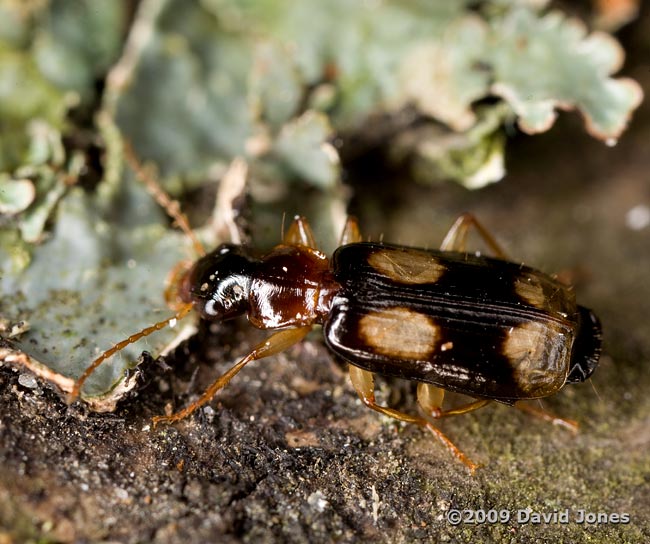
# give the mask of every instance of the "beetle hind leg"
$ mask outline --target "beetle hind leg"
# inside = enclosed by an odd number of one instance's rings
[[[466,252],[466,242],[469,228],[473,226],[481,237],[498,258],[508,260],[507,255],[495,239],[483,225],[471,213],[464,213],[457,218],[445,237],[440,247],[442,251],[453,251]]]
[[[516,408],[526,413],[534,416],[558,426],[561,426],[575,434],[579,429],[579,425],[576,421],[559,417],[554,414],[543,409],[534,407],[524,401],[520,401],[514,404]]]
[[[410,415],[388,407],[377,405],[374,393],[374,375],[370,372],[349,364],[349,372],[351,381],[357,393],[365,405],[378,412],[398,420],[418,425],[425,428],[432,434],[459,460],[473,473],[479,466],[468,458],[457,446],[429,421],[421,417]]]

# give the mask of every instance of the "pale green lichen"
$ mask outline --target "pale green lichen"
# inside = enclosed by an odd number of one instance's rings
[[[34,200],[35,190],[33,183],[28,179],[9,179],[7,175],[0,174],[0,214],[13,215],[25,210]]]

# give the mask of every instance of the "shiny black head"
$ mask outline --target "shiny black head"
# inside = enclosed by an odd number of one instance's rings
[[[212,252],[206,255],[196,262],[187,275],[182,290],[182,298],[187,302],[192,302],[205,320],[223,320],[236,317],[245,314],[249,308],[249,297],[252,275],[255,269],[255,262],[240,245],[222,244]]]
[[[588,379],[594,371],[598,363],[601,351],[601,344],[602,336],[601,325],[599,320],[592,311],[579,305],[579,322],[578,333],[572,349],[571,365],[566,381],[570,383],[582,382]]]

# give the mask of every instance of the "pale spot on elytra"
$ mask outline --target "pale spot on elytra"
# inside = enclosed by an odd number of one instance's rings
[[[446,272],[446,267],[440,263],[438,258],[423,251],[416,251],[412,250],[406,251],[382,249],[371,254],[368,258],[368,262],[376,271],[401,284],[421,284],[434,283]]]
[[[541,397],[549,395],[558,390],[564,383],[568,366],[567,356],[568,352],[563,342],[563,336],[549,329],[550,324],[531,321],[516,327],[511,327],[508,331],[502,347],[502,353],[509,361],[512,368],[512,376],[522,391],[530,392],[531,397]]]
[[[359,322],[359,332],[369,346],[377,353],[397,359],[413,359],[418,360],[427,359],[435,350],[439,334],[439,330],[430,317],[407,308],[396,307],[378,311],[370,312],[362,317]]]
[[[534,278],[530,276],[526,278],[518,278],[514,283],[514,288],[516,293],[521,299],[534,308],[543,309],[545,306],[545,297],[542,285]]]

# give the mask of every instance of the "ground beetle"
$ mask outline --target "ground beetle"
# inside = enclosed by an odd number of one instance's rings
[[[439,251],[384,244],[362,242],[355,219],[349,218],[340,243],[331,260],[318,250],[306,219],[296,216],[280,245],[258,260],[244,246],[224,244],[179,273],[170,297],[177,314],[125,339],[96,359],[77,381],[68,399],[76,399],[83,383],[98,365],[128,344],[185,316],[194,307],[204,320],[219,321],[245,315],[257,328],[278,330],[213,383],[199,399],[176,414],[154,417],[154,423],[179,421],[206,403],[249,362],[273,355],[302,340],[314,325],[322,324],[327,347],[349,363],[350,378],[361,400],[370,408],[395,419],[416,424],[429,430],[472,471],[477,467],[426,417],[412,415],[375,403],[374,373],[417,381],[417,402],[428,417],[438,418],[470,412],[495,400],[506,404],[553,395],[567,383],[582,382],[591,376],[599,360],[602,327],[593,312],[577,304],[572,289],[555,279],[534,269],[508,261],[497,243],[473,216],[465,213],[453,224]],[[497,258],[465,252],[465,242],[470,226],[477,230]],[[445,389],[474,397],[473,402],[448,410],[441,409]],[[570,425],[568,421],[528,408],[544,418]],[[177,222],[183,226],[185,219],[176,209]]]

